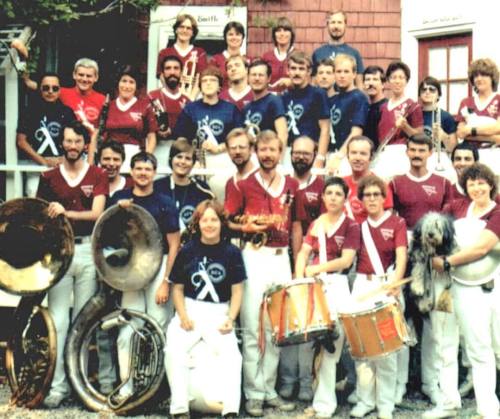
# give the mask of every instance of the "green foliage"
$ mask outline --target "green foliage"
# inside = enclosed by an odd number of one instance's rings
[[[124,7],[132,7],[140,11],[146,11],[157,6],[160,0],[0,0],[0,8],[8,19],[17,23],[23,23],[35,27],[41,27],[50,25],[56,23],[65,23],[87,17],[97,16],[118,9],[122,11]]]

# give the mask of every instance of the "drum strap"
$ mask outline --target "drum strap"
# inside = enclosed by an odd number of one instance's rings
[[[261,302],[259,314],[259,327],[258,346],[260,351],[261,357],[262,357],[265,351],[265,336],[264,315],[267,311],[267,299],[264,295],[263,301]]]
[[[371,263],[376,275],[381,276],[386,275],[378,252],[375,245],[371,234],[369,228],[368,222],[366,219],[362,224],[361,228],[362,230],[362,234],[363,240],[366,246],[367,252]]]
[[[279,328],[278,341],[280,341],[284,338],[286,325],[285,327],[286,322],[287,304],[287,291],[284,287],[281,291],[281,304],[280,311],[279,324]]]
[[[309,285],[308,283],[308,297],[307,310],[306,325],[305,329],[306,329],[304,340],[307,341],[308,330],[310,325],[311,325],[315,309],[315,305],[314,296],[315,298],[314,289],[314,283],[310,283]]]

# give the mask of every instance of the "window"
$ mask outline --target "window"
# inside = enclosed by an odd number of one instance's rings
[[[471,94],[471,89],[468,82],[467,74],[468,66],[472,59],[472,34],[457,35],[419,40],[419,81],[428,75],[437,78],[441,84],[442,92],[442,96],[440,102],[440,106],[453,114],[457,112],[461,100]]]

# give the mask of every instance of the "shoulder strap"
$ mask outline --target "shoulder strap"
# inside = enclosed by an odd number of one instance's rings
[[[384,275],[385,273],[379,254],[377,250],[371,234],[369,228],[368,222],[366,219],[362,224],[361,228],[362,230],[362,234],[363,240],[365,244],[369,258],[376,275]]]

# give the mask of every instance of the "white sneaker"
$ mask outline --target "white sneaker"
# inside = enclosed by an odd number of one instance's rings
[[[402,404],[403,399],[406,393],[406,385],[398,385],[396,389],[395,398],[395,405],[399,405]]]
[[[428,397],[433,405],[437,406],[439,403],[440,397],[440,393],[438,389],[436,388],[431,388],[425,385],[421,388],[422,395],[423,394]]]
[[[351,409],[350,414],[351,417],[360,418],[362,418],[375,409],[371,408],[361,403],[358,403]]]
[[[349,395],[347,398],[347,402],[354,405],[358,403],[359,399],[357,395],[356,390],[353,390]]]
[[[422,416],[423,419],[437,419],[452,418],[456,417],[458,412],[456,408],[445,407],[441,406],[438,406],[430,410],[425,411]]]
[[[43,404],[46,407],[52,409],[59,407],[59,406],[65,398],[65,396],[61,394],[57,393],[51,393],[44,399]]]
[[[377,415],[378,419],[393,419],[393,414],[390,412],[379,411]]]

